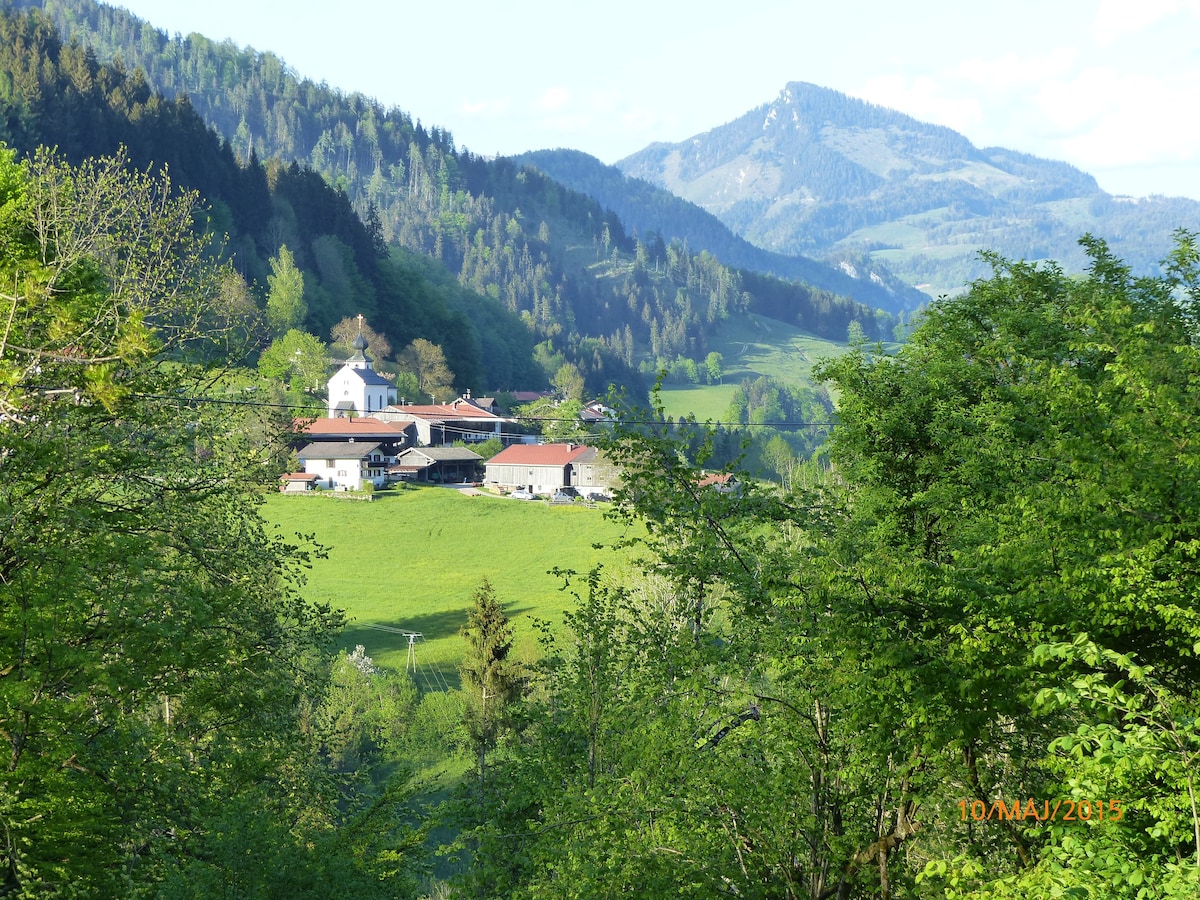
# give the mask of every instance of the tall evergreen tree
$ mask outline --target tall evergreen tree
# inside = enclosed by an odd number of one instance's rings
[[[460,633],[468,641],[468,651],[460,668],[463,687],[469,698],[467,723],[478,761],[478,773],[481,783],[486,779],[486,761],[488,752],[494,748],[506,725],[510,704],[517,695],[520,681],[517,668],[509,657],[513,643],[512,628],[490,582],[485,577],[473,594],[467,624]]]

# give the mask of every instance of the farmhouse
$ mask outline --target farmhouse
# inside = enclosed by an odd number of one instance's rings
[[[697,486],[703,488],[709,488],[719,493],[728,494],[740,494],[741,486],[737,478],[732,473],[725,472],[721,473],[702,473],[696,482]]]
[[[360,442],[378,442],[383,454],[389,461],[405,449],[418,443],[416,429],[410,424],[384,422],[375,417],[347,418],[296,419],[293,423],[293,430],[301,443],[314,441],[325,442],[355,441]]]
[[[418,405],[412,404],[392,405],[373,414],[376,418],[391,424],[413,424],[417,433],[417,443],[422,446],[442,446],[458,441],[477,443],[493,437],[502,438],[502,429],[507,420],[486,409],[467,395],[449,403]]]
[[[299,460],[306,474],[316,476],[315,485],[329,490],[358,491],[363,489],[364,483],[369,482],[375,487],[383,487],[386,482],[388,460],[381,450],[381,445],[377,442],[351,440],[345,441],[315,442],[308,444],[299,451]]]
[[[397,388],[386,378],[374,371],[372,362],[365,352],[368,346],[360,330],[353,345],[356,352],[328,382],[328,417],[343,417],[368,416],[395,402],[397,398]]]
[[[615,484],[615,468],[593,447],[564,443],[534,445],[518,444],[510,446],[491,458],[485,465],[485,483],[503,489],[524,488],[536,494],[548,494],[560,488],[572,487],[582,494],[609,491]]]
[[[589,425],[610,424],[616,420],[617,415],[615,410],[598,399],[584,406],[580,413],[580,420]]]

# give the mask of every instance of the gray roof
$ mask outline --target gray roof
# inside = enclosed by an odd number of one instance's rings
[[[302,448],[298,453],[299,459],[361,459],[376,451],[380,446],[380,442],[346,441],[339,442],[313,442]]]
[[[398,455],[397,459],[416,454],[423,455],[434,461],[457,461],[461,462],[476,461],[481,461],[482,457],[470,449],[455,447],[422,447],[418,448],[409,448]]]
[[[349,371],[358,377],[364,384],[374,386],[385,386],[394,390],[396,389],[395,384],[372,369],[362,368],[351,368]]]

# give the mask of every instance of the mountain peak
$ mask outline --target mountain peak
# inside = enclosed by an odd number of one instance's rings
[[[987,248],[1015,258],[1054,258],[1069,266],[1086,262],[1076,241],[1084,231],[1105,235],[1123,258],[1151,269],[1170,244],[1168,230],[1143,206],[1136,212],[1153,244],[1131,236],[1128,226],[1116,220],[1133,217],[1131,204],[1115,204],[1091,176],[1070,165],[1005,148],[979,148],[957,131],[811,83],[789,81],[774,99],[728,123],[678,144],[656,144],[617,163],[622,172],[663,188],[706,209],[751,243],[778,253],[835,256],[844,252],[877,254],[902,278],[935,294],[954,291],[987,271],[978,251]],[[1195,221],[1195,213],[1172,221]]]

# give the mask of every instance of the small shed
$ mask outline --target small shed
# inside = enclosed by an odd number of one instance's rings
[[[281,476],[280,491],[284,493],[301,493],[314,490],[319,479],[317,474],[302,472],[286,473]]]

